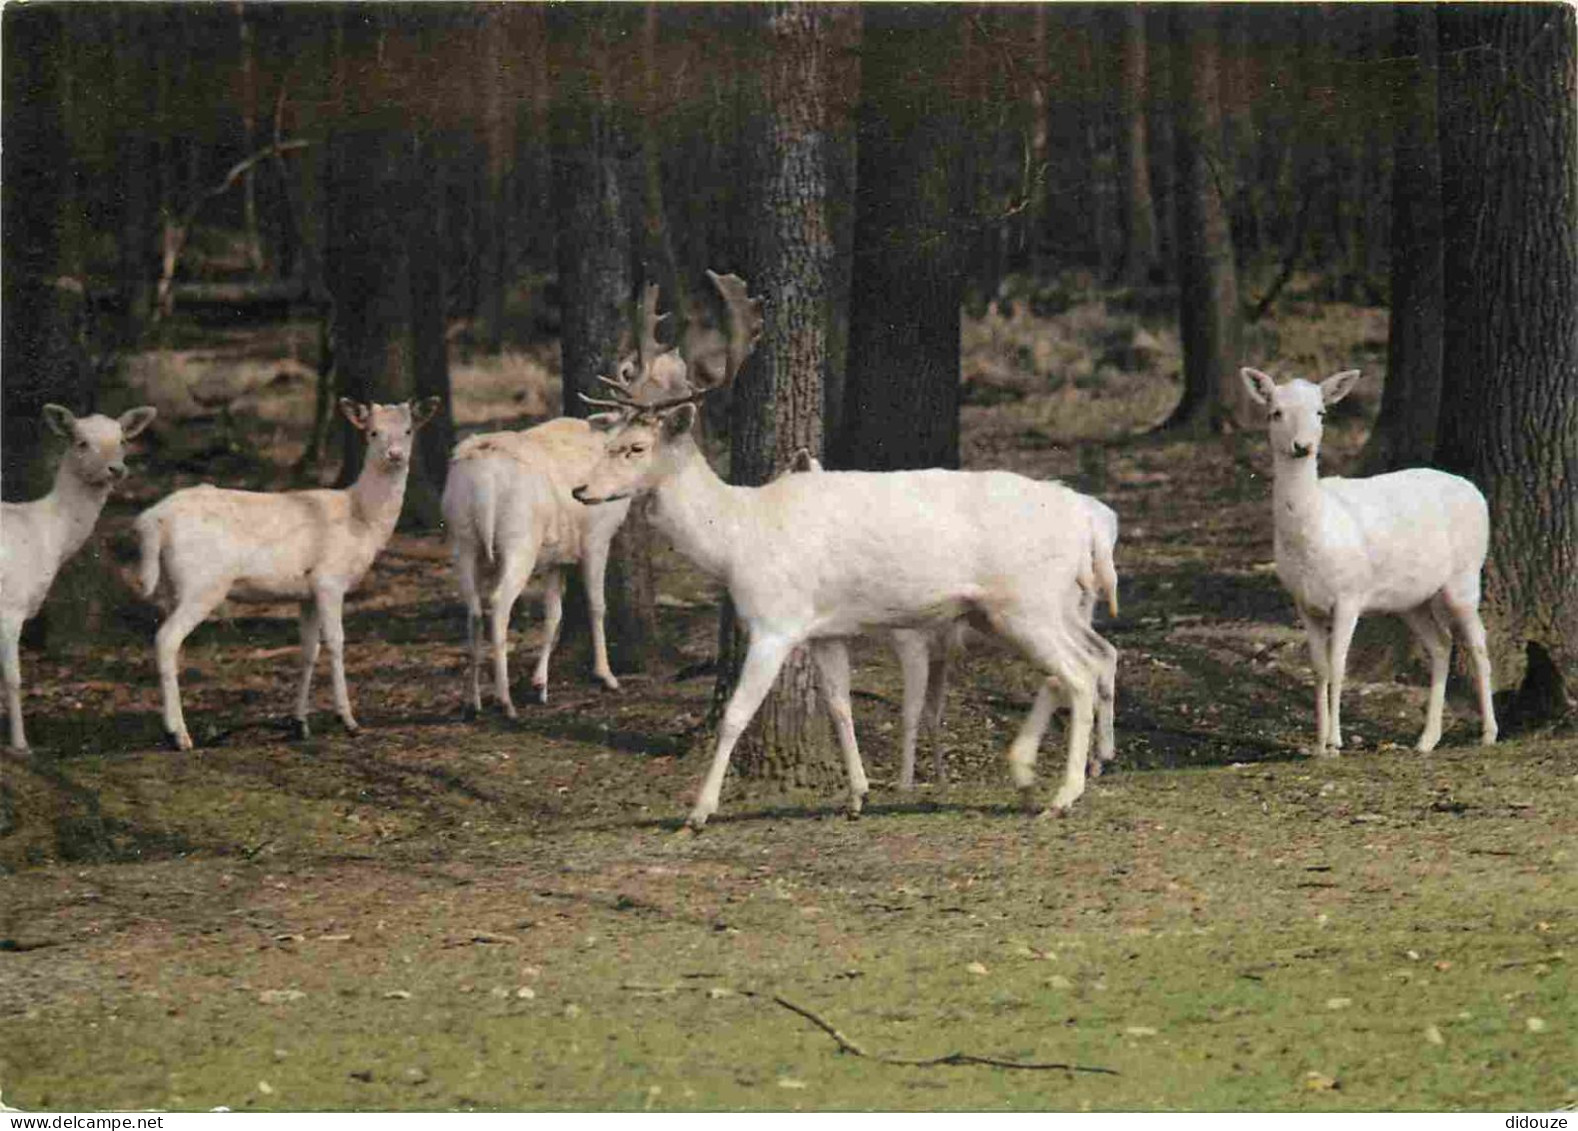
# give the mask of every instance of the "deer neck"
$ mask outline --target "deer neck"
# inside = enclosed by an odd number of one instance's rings
[[[367,459],[356,482],[348,489],[353,520],[384,530],[392,530],[400,514],[410,466],[409,460],[393,468],[381,460]]]
[[[731,564],[751,539],[742,536],[749,521],[749,489],[729,485],[717,476],[694,441],[688,437],[678,442],[686,445],[678,472],[664,480],[653,493],[654,503],[650,515],[653,525],[685,556],[702,570],[716,577],[727,576]]]
[[[1273,497],[1275,534],[1278,545],[1308,545],[1317,540],[1321,529],[1323,497],[1318,478],[1317,462],[1314,456],[1298,459],[1280,455],[1275,457]]]
[[[45,500],[44,510],[51,518],[57,532],[64,555],[68,557],[76,552],[91,534],[110,493],[110,484],[92,485],[80,478],[63,462],[57,470],[53,488]]]

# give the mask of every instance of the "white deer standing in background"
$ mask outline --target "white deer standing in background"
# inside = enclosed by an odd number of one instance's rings
[[[61,566],[78,551],[91,534],[115,483],[126,476],[125,442],[139,435],[157,415],[154,407],[137,407],[114,419],[97,414],[79,419],[63,406],[47,403],[42,410],[46,426],[69,441],[48,496],[28,503],[0,503],[0,661],[5,685],[11,749],[27,749],[21,706],[19,642],[23,624],[38,613]]]
[[[1465,479],[1434,469],[1417,468],[1366,478],[1317,478],[1317,460],[1326,408],[1346,397],[1360,375],[1356,369],[1338,373],[1317,385],[1297,378],[1281,386],[1259,370],[1244,368],[1240,373],[1251,398],[1268,410],[1274,473],[1273,497],[1276,570],[1303,620],[1316,677],[1317,754],[1336,754],[1342,745],[1340,702],[1348,651],[1359,616],[1367,612],[1398,613],[1426,649],[1432,668],[1426,722],[1416,748],[1427,753],[1439,743],[1454,622],[1465,638],[1473,664],[1485,746],[1497,738],[1485,630],[1478,611],[1481,573],[1489,545],[1488,507],[1479,490]]]
[[[563,417],[523,431],[479,434],[460,442],[452,455],[442,506],[456,567],[458,586],[467,611],[468,671],[463,699],[468,710],[480,712],[484,581],[495,694],[507,717],[516,718],[508,671],[508,624],[515,604],[537,565],[549,566],[545,579],[544,642],[531,680],[541,702],[546,703],[549,663],[562,619],[563,566],[581,564],[591,624],[595,676],[610,690],[620,689],[606,654],[604,581],[611,542],[629,513],[629,500],[591,509],[575,501],[570,493],[602,455],[605,432],[619,417],[605,412],[586,419]],[[664,316],[657,314],[657,286],[647,286],[640,306],[637,353],[620,361],[616,378],[599,378],[625,396],[672,393],[684,366],[659,348],[656,331]]]
[[[703,384],[684,396],[655,402],[620,397],[612,402],[625,416],[609,433],[604,455],[574,496],[589,505],[650,495],[652,524],[701,569],[725,580],[750,642],[739,680],[722,717],[714,758],[686,824],[698,830],[715,811],[733,748],[795,646],[810,645],[851,778],[850,810],[858,813],[868,788],[856,744],[848,695],[847,637],[873,627],[933,627],[965,617],[1010,641],[1059,685],[1072,704],[1065,775],[1052,807],[1065,813],[1084,790],[1098,679],[1092,631],[1078,620],[1078,578],[1091,559],[1088,520],[1076,494],[1065,487],[1004,472],[841,472],[784,476],[760,487],[728,486],[710,468],[696,441],[697,400],[734,379],[761,331],[760,300],[748,299],[743,280],[708,273],[729,308],[729,361],[717,384]],[[1025,791],[1034,783],[1033,763],[1051,713],[1033,710],[1008,753],[1014,780]]]
[[[349,488],[262,493],[203,485],[177,491],[141,514],[135,524],[141,543],[140,579],[143,595],[152,598],[162,583],[173,593],[173,608],[157,632],[156,649],[167,737],[180,750],[193,748],[184,720],[177,677],[179,652],[186,637],[228,597],[249,600],[299,600],[303,664],[294,716],[298,736],[307,738],[311,680],[321,644],[329,652],[335,707],[344,727],[353,734],[360,728],[352,714],[344,672],[342,608],[345,595],[359,583],[392,535],[403,504],[415,430],[432,418],[440,403],[435,397],[418,404],[366,405],[342,398],[339,406],[351,424],[366,434],[367,445],[360,477]]]

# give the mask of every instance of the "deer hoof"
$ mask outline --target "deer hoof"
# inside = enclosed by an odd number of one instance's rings
[[[311,737],[310,727],[307,720],[303,718],[293,718],[290,723],[290,735],[293,740],[304,741]]]

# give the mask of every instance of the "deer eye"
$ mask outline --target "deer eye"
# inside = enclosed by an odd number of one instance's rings
[[[373,429],[368,432],[369,439],[377,439],[380,434],[377,429]]]
[[[1270,417],[1273,421],[1277,421],[1283,419],[1283,413],[1281,409],[1276,409],[1271,412]]]

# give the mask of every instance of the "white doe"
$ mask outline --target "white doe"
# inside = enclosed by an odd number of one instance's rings
[[[721,722],[714,757],[686,824],[698,830],[716,810],[733,748],[794,648],[808,644],[846,761],[852,812],[859,812],[868,787],[855,739],[849,700],[847,638],[870,628],[934,628],[965,616],[1012,642],[1061,686],[1073,704],[1065,774],[1052,808],[1065,813],[1083,792],[1098,678],[1075,606],[1078,576],[1090,560],[1085,512],[1073,490],[1004,472],[913,471],[888,473],[844,472],[784,476],[760,487],[728,486],[709,466],[695,438],[699,399],[734,378],[761,332],[760,300],[747,298],[743,281],[709,273],[729,311],[728,365],[717,383],[665,401],[618,400],[626,415],[609,433],[605,454],[574,495],[589,505],[648,495],[653,525],[699,568],[724,580],[749,637],[746,660]],[[1024,791],[1033,786],[1035,756],[1050,716],[1033,711],[1008,752],[1014,780]]]
[[[157,415],[153,407],[138,407],[114,419],[97,414],[79,419],[63,406],[47,403],[42,409],[45,425],[70,443],[57,468],[51,493],[28,503],[0,503],[0,659],[6,691],[10,747],[18,751],[27,749],[21,705],[19,642],[23,624],[38,613],[61,566],[78,551],[91,534],[114,484],[126,476],[125,443],[142,432]]]
[[[913,790],[918,739],[923,728],[932,736],[934,781],[942,785],[947,779],[939,735],[946,694],[948,664],[964,647],[967,625],[964,619],[930,629],[892,628],[890,638],[902,672],[901,749],[898,789]],[[1117,579],[1113,556],[1118,535],[1118,517],[1110,507],[1093,497],[1078,496],[1087,511],[1091,529],[1089,571],[1080,575],[1079,615],[1087,627],[1093,626],[1098,596],[1106,598],[1111,615],[1117,616]],[[1090,777],[1100,777],[1105,765],[1115,757],[1114,713],[1117,652],[1111,644],[1095,634],[1093,644],[1100,661],[1095,744],[1086,769]],[[797,450],[788,470],[793,473],[824,471],[822,464],[806,449]],[[1038,689],[1036,711],[1054,709],[1049,685]]]
[[[604,438],[595,429],[611,420],[606,414],[591,421],[566,416],[521,432],[499,432],[472,436],[455,447],[442,504],[466,615],[469,670],[464,700],[471,711],[480,712],[481,629],[484,609],[481,586],[486,583],[495,694],[507,717],[516,718],[508,671],[508,628],[513,607],[537,565],[549,566],[545,579],[544,640],[531,683],[546,704],[549,661],[562,621],[562,567],[581,564],[591,623],[595,676],[614,691],[620,687],[610,668],[606,647],[604,581],[611,541],[626,518],[630,505],[627,500],[604,508],[588,508],[573,500],[571,492],[601,455]]]
[[[1261,371],[1245,367],[1240,373],[1251,398],[1268,410],[1274,473],[1273,496],[1276,570],[1303,620],[1316,677],[1317,754],[1336,754],[1342,745],[1340,702],[1348,651],[1359,615],[1370,611],[1399,614],[1424,647],[1431,662],[1431,686],[1425,726],[1415,748],[1430,752],[1440,739],[1454,623],[1465,638],[1473,664],[1485,746],[1497,738],[1485,630],[1478,611],[1481,573],[1489,545],[1488,507],[1480,491],[1467,480],[1438,470],[1419,468],[1359,479],[1317,478],[1317,460],[1326,409],[1346,397],[1361,374],[1356,370],[1341,372],[1317,385],[1298,378],[1280,386]]]
[[[419,404],[366,405],[342,398],[339,405],[348,420],[366,435],[366,452],[360,476],[349,488],[261,493],[203,485],[177,491],[141,514],[135,524],[141,543],[140,583],[145,597],[154,597],[162,581],[173,597],[173,607],[157,632],[156,647],[166,735],[178,750],[193,748],[183,716],[177,674],[179,651],[186,637],[228,597],[244,600],[299,600],[302,649],[301,677],[294,715],[298,737],[307,737],[310,688],[320,644],[329,652],[336,712],[350,734],[360,729],[352,714],[344,672],[343,599],[362,579],[392,535],[403,504],[414,432],[432,417],[440,403],[433,397]]]

